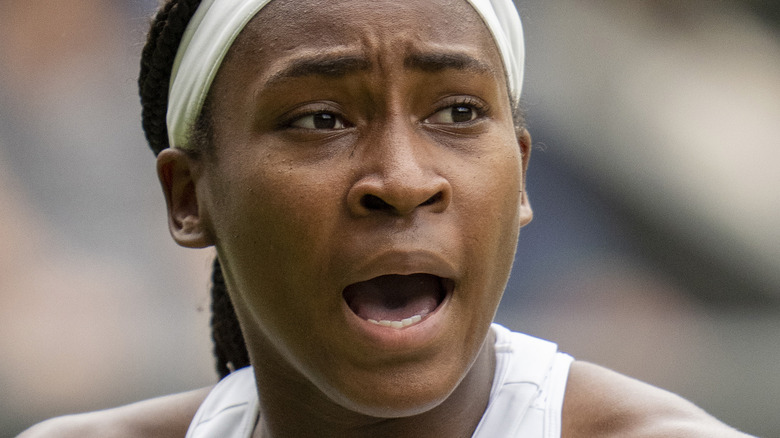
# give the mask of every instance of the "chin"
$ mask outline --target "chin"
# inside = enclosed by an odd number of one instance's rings
[[[338,404],[351,411],[359,414],[377,418],[395,418],[410,417],[422,414],[431,410],[445,402],[458,386],[466,372],[459,373],[454,370],[442,370],[440,365],[424,372],[396,371],[389,373],[384,373],[361,382],[359,378],[353,379],[346,390],[339,391],[331,398]]]
[[[411,417],[423,414],[435,408],[443,403],[451,393],[452,391],[441,394],[442,393],[431,394],[427,393],[423,394],[416,393],[394,394],[389,394],[383,398],[380,394],[376,394],[369,399],[362,399],[358,400],[352,399],[339,401],[345,408],[353,412],[370,417],[387,419]]]

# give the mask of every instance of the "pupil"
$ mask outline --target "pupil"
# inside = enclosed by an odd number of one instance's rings
[[[454,123],[463,122],[467,122],[472,120],[472,109],[468,107],[462,106],[452,107],[452,118]]]
[[[318,113],[313,116],[314,121],[314,125],[316,129],[334,129],[336,121],[335,117],[331,114],[323,113]]]

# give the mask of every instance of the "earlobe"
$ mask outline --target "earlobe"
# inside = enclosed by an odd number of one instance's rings
[[[533,215],[527,192],[526,179],[532,144],[531,136],[527,129],[523,128],[517,131],[517,139],[520,150],[522,162],[522,195],[520,209],[520,223],[521,227],[526,225],[531,222]]]
[[[174,240],[181,246],[191,248],[201,248],[213,245],[213,239],[205,212],[200,208],[196,188],[197,176],[195,159],[191,157],[184,151],[177,149],[165,149],[157,156],[157,173],[165,197],[168,215],[169,230]]]

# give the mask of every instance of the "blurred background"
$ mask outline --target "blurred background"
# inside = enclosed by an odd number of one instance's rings
[[[515,268],[497,320],[514,329],[556,341],[563,350],[681,394],[728,423],[757,436],[778,436],[780,421],[775,403],[780,397],[780,5],[772,0],[519,0],[529,49],[524,100],[535,144],[528,178],[535,219],[521,234]],[[136,87],[138,59],[156,0],[0,0],[0,393],[0,436],[13,436],[33,423],[52,416],[102,408],[215,383],[208,327],[208,285],[212,252],[179,249],[168,236],[162,196],[157,186],[153,157],[143,138]]]

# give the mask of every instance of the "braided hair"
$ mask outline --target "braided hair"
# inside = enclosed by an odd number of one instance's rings
[[[166,119],[169,83],[174,60],[185,29],[202,0],[168,0],[158,11],[151,24],[147,41],[142,52],[140,72],[138,82],[142,108],[142,124],[149,146],[156,155],[169,146]],[[229,297],[218,258],[214,257],[211,296],[211,330],[217,371],[221,379],[232,371],[250,364],[244,339],[231,301]],[[202,140],[209,138],[208,112],[205,107],[193,135],[197,147],[208,147],[208,141]]]

